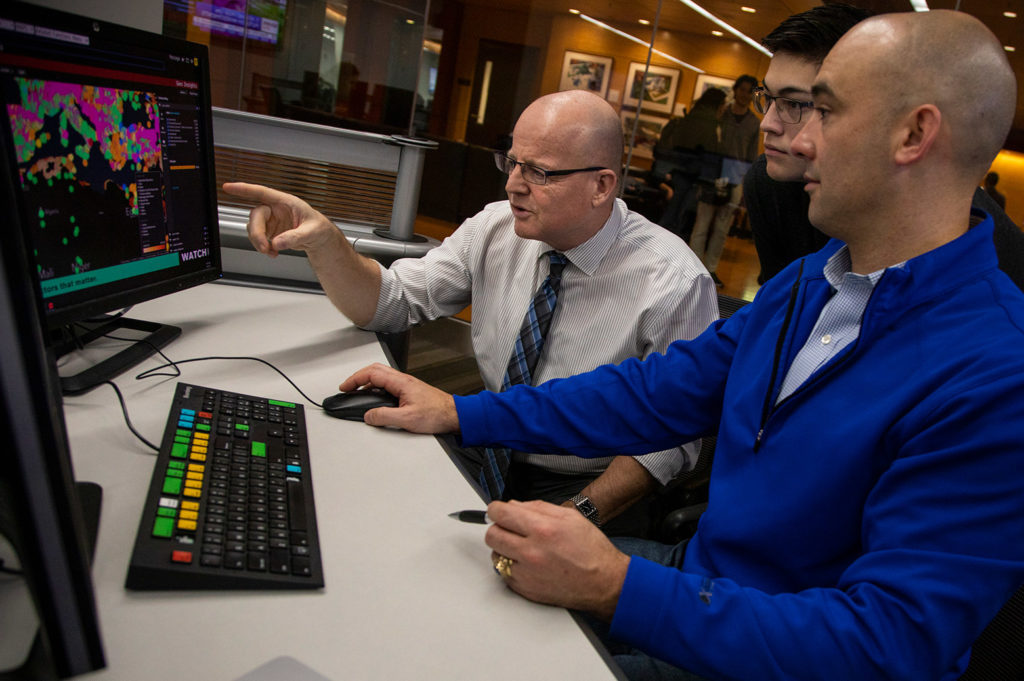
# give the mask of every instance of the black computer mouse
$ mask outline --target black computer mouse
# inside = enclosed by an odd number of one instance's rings
[[[362,421],[366,411],[379,407],[396,407],[400,404],[398,398],[381,388],[373,387],[353,391],[337,393],[324,399],[322,405],[326,414],[338,418],[357,421]]]

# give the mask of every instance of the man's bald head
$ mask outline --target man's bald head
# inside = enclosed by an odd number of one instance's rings
[[[549,143],[558,150],[565,163],[564,167],[579,167],[602,166],[613,170],[617,177],[620,173],[623,142],[620,121],[613,107],[598,95],[582,90],[574,90],[541,96],[523,111],[516,128],[525,122],[541,127]]]
[[[943,124],[949,134],[952,153],[961,171],[975,183],[983,176],[1005,141],[1013,120],[1016,98],[1016,80],[1001,44],[981,21],[965,13],[946,10],[936,10],[923,13],[912,12],[882,15],[860,22],[835,47],[851,48],[862,56],[859,66],[875,75],[872,86],[889,98],[890,105],[878,113],[898,117],[923,104],[934,104],[942,114]]]

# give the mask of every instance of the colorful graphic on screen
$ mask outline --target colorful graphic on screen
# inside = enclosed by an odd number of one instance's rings
[[[33,215],[37,218],[36,251],[38,271],[43,282],[117,265],[142,258],[167,254],[168,246],[162,181],[161,116],[155,93],[15,77],[6,86],[17,88],[16,96],[7,98],[20,181]],[[94,241],[88,252],[76,247],[76,241],[88,225],[104,225],[103,249],[96,249]]]

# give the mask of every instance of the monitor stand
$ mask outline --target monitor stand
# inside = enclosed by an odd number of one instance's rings
[[[181,334],[181,327],[121,317],[109,317],[99,321],[76,323],[75,327],[84,328],[84,332],[76,331],[74,338],[66,337],[54,347],[58,357],[78,349],[82,345],[109,334],[116,336],[118,331],[124,329],[145,332],[144,336],[134,339],[132,344],[113,355],[73,375],[61,377],[61,390],[64,395],[74,395],[84,393],[124,372],[154,354]]]
[[[0,641],[0,681],[21,681],[25,679],[50,680],[56,681],[57,675],[52,663],[48,656],[45,642],[39,632],[39,624],[32,596],[27,582],[23,579],[3,583],[0,589]],[[87,555],[90,565],[94,561],[102,502],[102,489],[98,484],[90,482],[75,482],[76,490],[84,526]],[[16,557],[17,549],[14,543],[3,540],[5,525],[10,520],[4,515],[13,511],[0,505],[0,555],[11,553]]]

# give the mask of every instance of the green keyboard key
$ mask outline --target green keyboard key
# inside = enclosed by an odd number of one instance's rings
[[[266,457],[266,444],[262,442],[251,442],[251,455],[258,457]]]
[[[155,521],[152,533],[154,537],[158,537],[169,538],[173,536],[174,521],[172,518],[162,517],[157,517]]]
[[[162,490],[164,494],[172,495],[176,495],[180,494],[183,484],[182,478],[166,477],[164,481],[163,490]]]
[[[289,408],[295,408],[297,404],[293,403],[276,400],[271,399],[267,401],[269,405],[284,407]]]
[[[171,457],[178,458],[187,458],[188,450],[188,445],[180,443],[174,443],[172,447],[170,454]]]

